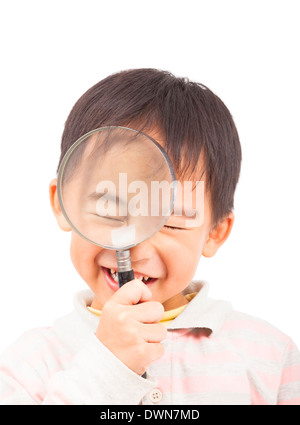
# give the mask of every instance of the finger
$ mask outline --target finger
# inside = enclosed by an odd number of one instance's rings
[[[163,344],[161,343],[149,343],[147,347],[148,348],[148,352],[150,356],[151,360],[152,363],[162,357],[165,351],[165,348]]]
[[[151,343],[159,343],[165,339],[167,335],[167,330],[165,326],[166,325],[161,324],[157,323],[159,324],[141,324],[140,328],[141,330],[141,334],[146,342]]]
[[[114,301],[120,304],[127,305],[133,305],[142,302],[148,301],[152,296],[150,289],[139,279],[135,279],[125,284],[120,288],[117,291],[112,297]]]
[[[162,318],[164,314],[164,308],[162,304],[158,302],[154,301],[150,301],[132,306],[130,310],[133,318],[139,322],[144,323],[152,323],[159,322]]]

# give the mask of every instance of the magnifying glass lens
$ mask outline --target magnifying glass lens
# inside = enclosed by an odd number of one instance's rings
[[[172,164],[168,156],[161,146],[150,137],[135,130],[123,127],[104,127],[86,134],[73,144],[64,157],[58,175],[58,197],[62,211],[72,228],[84,238],[89,241],[104,248],[119,251],[126,250],[140,243],[154,235],[166,222],[173,209],[175,193],[175,175]]]

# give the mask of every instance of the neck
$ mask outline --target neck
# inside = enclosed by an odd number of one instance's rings
[[[168,311],[182,306],[188,304],[188,301],[182,293],[180,293],[162,303],[165,311]],[[91,304],[91,307],[97,310],[102,310],[102,306],[100,302],[95,298],[94,298]]]
[[[188,301],[182,293],[180,293],[165,301],[163,304],[165,311],[168,311],[182,306],[188,304]]]

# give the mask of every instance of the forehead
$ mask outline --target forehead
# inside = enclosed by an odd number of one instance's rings
[[[120,171],[133,172],[138,170],[148,172],[155,172],[163,170],[165,161],[158,144],[153,143],[151,139],[145,135],[129,128],[119,127],[103,127],[103,128],[93,131],[84,136],[72,145],[65,157],[58,174],[63,174],[64,182],[89,168],[91,169],[97,167],[103,170],[108,167],[111,173],[118,167]]]
[[[76,149],[74,157],[74,164],[71,165],[65,174],[65,178],[76,170],[75,174],[82,179],[82,173],[77,174],[80,169],[84,170],[87,177],[90,181],[91,174],[91,170],[95,168],[95,163],[102,170],[101,177],[110,177],[119,172],[126,172],[133,177],[129,180],[151,173],[146,177],[155,179],[156,170],[166,170],[164,158],[161,154],[157,155],[159,150],[152,142],[149,138],[144,136],[148,136],[164,149],[165,145],[164,140],[161,136],[161,132],[157,129],[153,129],[145,131],[141,134],[138,129],[131,130],[127,128],[117,127],[111,127],[113,131],[102,131],[94,133]],[[189,167],[189,162],[184,154],[185,147],[183,148],[180,163],[175,169],[175,173],[179,188],[178,192],[177,201],[182,204],[192,201],[195,207],[196,197],[200,187],[204,188],[205,195],[207,195],[207,188],[205,182],[205,163],[203,151],[200,155],[199,159],[193,168]],[[164,177],[160,174],[160,181]]]
[[[205,156],[202,148],[198,159],[196,165],[192,167],[190,166],[189,155],[187,155],[187,150],[190,149],[188,141],[186,140],[182,142],[181,157],[179,166],[175,166],[175,162],[170,152],[168,152],[170,159],[173,164],[175,171],[177,181],[180,182],[183,192],[188,190],[184,188],[185,182],[192,182],[193,195],[199,181],[203,182],[204,188],[205,201],[208,207],[211,208],[211,197],[208,184],[207,183],[207,176]],[[137,122],[130,122],[126,125],[134,129],[142,131],[153,139],[165,150],[166,146],[164,133],[159,126],[152,125],[144,125],[142,120]],[[185,188],[189,187],[187,184]]]
[[[190,160],[191,154],[194,150],[187,138],[179,142],[180,158],[179,160],[175,160],[172,153],[173,150],[172,147],[175,143],[169,143],[169,147],[167,150],[164,133],[158,126],[152,126],[146,125],[142,126],[141,123],[128,123],[132,128],[143,131],[147,135],[156,141],[167,153],[171,160],[175,169],[177,180],[182,181],[189,180],[194,181],[198,181],[202,179],[205,168],[205,161],[203,149],[200,152],[198,158],[194,157],[196,163],[192,165]]]

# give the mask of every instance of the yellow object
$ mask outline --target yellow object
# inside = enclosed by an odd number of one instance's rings
[[[182,306],[165,312],[162,319],[161,319],[160,323],[162,323],[166,326],[170,323],[184,310],[187,305],[188,304],[186,304]],[[93,308],[87,305],[87,309],[92,313],[99,317],[101,316],[101,310],[98,310]],[[197,294],[197,292],[194,293],[185,295],[185,298],[189,301],[191,301]]]

